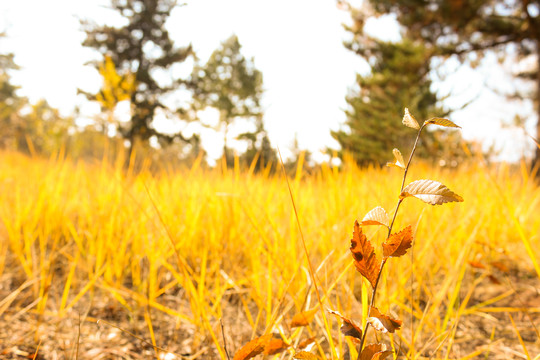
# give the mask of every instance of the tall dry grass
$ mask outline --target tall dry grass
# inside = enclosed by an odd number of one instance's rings
[[[0,301],[0,316],[22,310],[16,299],[26,296],[25,310],[41,315],[61,317],[96,297],[106,296],[129,312],[143,311],[148,331],[142,336],[155,343],[154,325],[150,313],[161,313],[173,322],[195,326],[195,336],[207,339],[220,358],[226,358],[218,319],[241,327],[226,336],[239,338],[230,348],[265,330],[280,329],[287,335],[287,320],[293,314],[316,305],[285,180],[280,174],[257,174],[237,168],[204,169],[196,164],[191,168],[177,169],[123,171],[123,160],[90,164],[67,160],[30,158],[16,153],[1,153],[0,164],[0,279],[11,278],[11,294]],[[396,231],[404,224],[414,224],[415,238],[413,257],[394,262],[385,270],[378,296],[380,308],[396,313],[406,324],[400,334],[393,337],[394,350],[419,356],[428,349],[441,358],[452,357],[459,322],[466,317],[488,317],[497,312],[520,312],[519,305],[502,308],[495,302],[470,302],[477,288],[489,280],[473,264],[503,263],[523,276],[540,279],[540,190],[524,166],[515,168],[505,165],[487,167],[479,163],[449,170],[421,165],[412,167],[409,179],[437,179],[464,197],[465,203],[434,207],[413,200],[405,202],[396,221]],[[300,222],[327,306],[360,319],[362,310],[359,302],[368,295],[362,291],[361,277],[354,272],[348,247],[354,221],[379,204],[391,213],[396,203],[401,177],[394,169],[358,168],[348,162],[342,170],[324,165],[315,174],[305,175],[300,168],[291,182]],[[324,350],[327,336],[319,316],[309,332],[318,336]],[[337,330],[339,323],[332,322],[338,354],[343,352],[346,341]],[[381,243],[385,234],[366,228],[369,237]],[[242,315],[231,319],[226,307],[236,306]],[[477,356],[490,351],[481,347]],[[171,293],[179,302],[171,303]]]

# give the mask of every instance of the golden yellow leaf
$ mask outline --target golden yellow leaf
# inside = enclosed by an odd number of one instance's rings
[[[386,166],[392,166],[404,169],[406,168],[404,160],[402,155],[400,151],[396,148],[394,148],[393,151],[394,156],[395,160],[394,162],[387,162]]]
[[[432,118],[425,121],[425,124],[433,124],[441,126],[447,127],[462,128],[451,121],[447,119],[443,118]]]
[[[405,113],[402,121],[405,126],[418,130],[421,128],[420,127],[416,119],[410,113],[408,108],[405,108]]]
[[[296,327],[307,326],[313,320],[314,316],[318,310],[318,308],[315,308],[310,310],[296,314],[293,318],[291,322],[291,327]]]
[[[368,212],[364,217],[361,222],[360,225],[383,225],[387,227],[389,226],[389,219],[388,215],[382,207],[378,206],[377,207]]]
[[[386,334],[388,332],[393,333],[401,327],[402,321],[393,318],[387,315],[382,314],[376,307],[371,307],[370,316],[367,320],[376,330]]]
[[[415,197],[431,205],[438,205],[450,202],[463,202],[463,198],[450,190],[442,183],[432,180],[418,180],[411,183],[405,187],[400,195],[400,199],[403,199],[407,197]]]
[[[353,236],[351,240],[351,245],[350,250],[353,256],[356,269],[370,282],[374,288],[377,280],[380,268],[380,262],[377,258],[372,245],[363,233],[358,221],[355,221]]]
[[[410,225],[401,231],[397,233],[391,234],[389,238],[382,244],[384,257],[398,257],[404,255],[409,248],[411,247],[413,238],[412,233],[412,228]]]

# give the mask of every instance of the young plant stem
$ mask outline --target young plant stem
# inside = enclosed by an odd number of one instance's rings
[[[377,291],[382,272],[388,258],[383,258],[377,278],[373,288],[368,310],[368,318],[370,317],[371,309],[374,305]],[[416,150],[419,139],[422,131],[425,125],[424,123],[419,130],[410,155],[406,166],[404,172],[400,193],[403,191],[408,171],[413,157]],[[369,329],[370,323],[366,321],[365,327],[364,327],[361,340],[357,359],[360,360],[367,333]],[[389,238],[391,234],[394,223],[399,209],[403,199],[399,199],[390,225],[388,228],[387,238]]]

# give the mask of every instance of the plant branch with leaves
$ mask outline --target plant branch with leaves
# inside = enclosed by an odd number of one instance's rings
[[[393,150],[395,161],[386,165],[397,167],[403,171],[403,177],[396,207],[391,222],[386,211],[379,206],[368,212],[361,222],[355,221],[353,235],[350,248],[356,269],[370,284],[372,288],[365,325],[363,329],[356,327],[354,332],[350,332],[350,325],[354,322],[334,311],[329,313],[339,316],[343,322],[341,330],[345,335],[352,336],[360,340],[358,355],[359,360],[383,359],[392,353],[381,343],[364,346],[367,334],[370,326],[382,333],[393,333],[401,327],[401,320],[395,319],[388,315],[381,313],[375,305],[376,295],[382,272],[389,258],[404,256],[412,245],[413,239],[413,232],[410,224],[398,232],[392,233],[396,217],[402,203],[406,198],[414,197],[432,205],[439,205],[450,202],[462,202],[463,198],[453,192],[441,183],[433,180],[416,180],[405,186],[406,178],[423,129],[430,124],[446,127],[459,128],[456,124],[445,118],[432,118],[424,122],[421,127],[406,107],[403,119],[403,124],[418,131],[412,150],[406,165],[400,151],[396,149]],[[370,225],[386,226],[388,230],[388,235],[382,246],[382,259],[377,254],[373,246],[362,230],[362,226]]]
[[[424,128],[429,125],[437,125],[445,127],[460,128],[449,119],[439,118],[432,118],[425,121],[421,127],[406,107],[403,119],[403,124],[418,131],[410,156],[406,164],[401,153],[397,148],[393,150],[395,161],[386,165],[396,167],[403,171],[403,177],[396,207],[391,221],[387,213],[382,207],[378,206],[368,212],[361,222],[355,221],[353,235],[350,248],[356,269],[371,285],[371,296],[366,307],[367,313],[363,329],[354,321],[333,310],[328,309],[329,313],[337,317],[342,321],[341,330],[343,334],[357,339],[360,343],[358,350],[358,360],[382,360],[394,352],[381,343],[364,345],[369,328],[373,327],[376,331],[383,333],[393,333],[401,327],[402,321],[380,311],[375,305],[376,296],[382,273],[386,264],[390,258],[404,256],[413,244],[413,230],[410,224],[398,232],[392,232],[397,214],[403,201],[410,197],[415,197],[431,205],[439,205],[449,202],[462,202],[463,198],[453,192],[441,183],[433,180],[416,180],[405,186],[407,174]],[[291,348],[293,334],[286,336],[281,331],[279,335],[267,333],[250,341],[237,351],[233,360],[246,360],[261,354],[274,354]],[[384,226],[389,230],[386,239],[382,244],[382,257],[378,255],[371,243],[363,232],[362,226],[370,225]],[[316,307],[295,315],[288,328],[308,326],[320,308]],[[294,359],[317,360],[317,356],[305,350],[303,346],[298,345],[294,350]],[[335,351],[330,340],[333,356]],[[323,303],[319,300],[321,307]]]

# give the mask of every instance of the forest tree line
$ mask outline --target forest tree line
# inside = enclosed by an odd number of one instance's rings
[[[99,103],[101,113],[87,126],[76,125],[77,113],[66,118],[44,101],[33,104],[18,94],[10,76],[17,68],[13,54],[0,53],[0,147],[35,154],[52,154],[62,149],[73,156],[100,157],[105,149],[125,150],[128,158],[133,152],[150,154],[162,160],[189,161],[205,152],[199,135],[182,131],[164,131],[154,125],[157,117],[184,124],[196,122],[212,128],[223,136],[223,156],[231,164],[236,152],[228,134],[239,121],[247,125],[244,131],[236,136],[236,143],[243,143],[244,152],[239,154],[241,161],[250,164],[255,160],[262,165],[278,160],[267,134],[261,102],[263,94],[263,74],[254,66],[254,60],[243,56],[240,40],[234,35],[224,40],[205,63],[199,60],[192,46],[178,47],[170,37],[166,25],[170,13],[178,4],[173,0],[111,0],[110,8],[126,20],[123,26],[100,25],[90,20],[82,20],[81,25],[86,35],[82,45],[93,49],[101,55],[99,60],[91,63],[98,71],[102,79],[101,89],[95,93],[79,90],[89,100]],[[405,106],[419,119],[450,115],[452,110],[442,107],[442,101],[434,91],[430,74],[437,59],[457,58],[464,63],[477,59],[490,50],[504,54],[510,46],[516,46],[519,57],[538,56],[540,37],[540,24],[537,8],[500,1],[428,1],[431,6],[426,6],[425,1],[369,0],[359,10],[345,1],[338,1],[337,6],[348,12],[351,20],[345,27],[349,36],[344,46],[370,64],[371,73],[351,79],[351,88],[347,96],[346,121],[340,129],[331,133],[340,145],[338,154],[342,157],[348,152],[361,166],[373,163],[383,164],[388,160],[394,146],[403,147],[410,140],[400,122]],[[462,160],[471,144],[461,139],[460,133],[453,131],[430,131],[425,139],[419,155],[434,162],[444,157],[450,163]],[[364,32],[367,18],[393,13],[400,25],[401,40],[392,42],[381,40]],[[114,114],[119,102],[129,102],[130,116],[129,121],[119,121]],[[174,76],[174,68],[189,60],[194,62],[192,73],[184,78]],[[540,87],[538,67],[515,75]],[[220,115],[217,124],[206,125],[199,116],[205,109],[212,109]],[[516,97],[538,99],[538,90],[524,94],[511,94]],[[538,162],[540,154],[537,149],[534,162]]]

